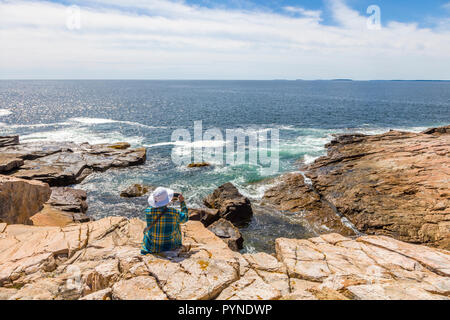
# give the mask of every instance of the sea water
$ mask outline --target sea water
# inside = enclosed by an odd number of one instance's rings
[[[167,186],[185,194],[189,207],[200,207],[204,197],[224,182],[231,182],[255,204],[255,214],[251,223],[240,231],[244,234],[246,251],[274,251],[274,239],[281,237],[303,238],[315,235],[319,226],[308,226],[300,213],[283,213],[257,205],[267,188],[277,182],[276,176],[286,172],[297,171],[303,164],[312,162],[318,157],[326,154],[325,146],[336,133],[358,133],[375,134],[395,129],[419,132],[425,128],[450,124],[450,82],[394,81],[370,81],[364,82],[342,81],[98,81],[0,81],[0,135],[19,134],[22,142],[49,140],[100,143],[127,141],[134,147],[144,146],[148,148],[148,158],[145,165],[133,168],[117,169],[91,175],[77,187],[88,191],[89,215],[96,219],[113,215],[143,218],[146,198],[126,199],[119,197],[120,192],[131,184],[140,183]],[[186,129],[193,132],[194,122],[202,120],[203,129],[217,128],[225,133],[227,129],[242,129],[255,133],[278,128],[280,136],[280,172],[264,174],[256,165],[216,165],[209,168],[189,169],[172,161],[172,153],[187,144],[171,141],[171,134],[178,129]],[[196,147],[209,147],[212,142],[194,142]],[[214,141],[215,146],[225,145],[226,141]]]

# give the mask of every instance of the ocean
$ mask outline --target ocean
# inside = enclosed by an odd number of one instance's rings
[[[127,141],[134,147],[143,146],[148,147],[148,159],[145,165],[132,168],[110,170],[106,172],[93,174],[77,187],[88,191],[89,215],[96,219],[113,215],[142,218],[147,199],[123,199],[118,194],[132,183],[167,186],[185,194],[189,207],[201,207],[203,197],[225,182],[231,182],[255,204],[255,214],[251,223],[241,230],[244,235],[246,252],[264,251],[274,252],[274,239],[281,237],[303,238],[313,236],[315,231],[303,221],[300,213],[284,213],[259,206],[258,202],[266,189],[276,182],[276,177],[286,172],[298,171],[302,164],[311,162],[327,152],[323,146],[333,139],[333,134],[356,132],[370,134],[380,133],[395,129],[419,132],[430,127],[450,124],[450,82],[416,81],[370,81],[364,82],[342,81],[136,81],[128,80],[106,81],[10,81],[0,81],[0,135],[19,134],[22,142],[49,140],[100,143]],[[241,129],[254,134],[273,129],[279,130],[279,171],[264,173],[258,165],[215,165],[209,168],[189,169],[172,161],[171,154],[187,144],[174,143],[170,138],[175,129],[186,129],[193,133],[194,121],[201,121],[204,130],[216,128],[221,131]],[[203,141],[195,147],[210,146],[212,141]],[[225,141],[213,141],[215,146],[225,144]]]

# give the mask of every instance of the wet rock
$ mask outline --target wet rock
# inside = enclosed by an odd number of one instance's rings
[[[230,183],[226,183],[218,188],[211,194],[204,199],[204,204],[210,208],[219,210],[219,215],[223,218],[238,226],[243,225],[251,220],[253,213],[250,200],[242,195],[234,185]]]
[[[156,189],[152,186],[145,185],[139,184],[135,184],[131,186],[130,186],[120,193],[120,196],[126,198],[130,198],[141,197],[146,195],[155,190]]]
[[[0,136],[0,147],[12,146],[15,145],[19,144],[19,136]]]
[[[188,165],[188,168],[194,168],[207,167],[212,166],[208,163],[206,162],[202,162],[200,163],[192,163]]]
[[[450,132],[450,125],[446,126],[437,128],[431,128],[424,131],[422,132],[425,134],[434,134],[438,135],[443,134],[449,134]]]
[[[279,211],[300,212],[309,225],[316,233],[321,234],[327,233],[331,230],[347,236],[355,235],[355,232],[342,221],[340,216],[334,211],[332,207],[321,199],[320,195],[313,191],[311,187],[306,184],[303,175],[296,173],[285,175],[279,179],[282,181],[266,191],[261,203],[264,205],[274,205]]]
[[[116,143],[107,145],[107,147],[114,149],[123,150],[130,148],[132,146],[129,143],[125,142],[118,142]]]
[[[200,208],[202,209],[193,209],[189,208],[189,220],[194,221],[198,221],[202,222],[205,227],[209,226],[213,223],[220,219],[219,211],[216,209]]]
[[[18,223],[25,224],[31,224],[30,217],[42,209],[45,202],[49,199],[51,192],[50,188],[47,184],[37,181],[29,181],[12,177],[0,175],[0,220],[9,224],[14,224]]]
[[[403,241],[425,244],[446,249],[450,249],[450,196],[448,178],[450,174],[450,133],[448,127],[431,129],[421,133],[414,133],[394,131],[374,136],[352,135],[341,136],[328,145],[328,155],[317,160],[306,168],[306,174],[312,181],[314,187],[322,197],[334,205],[340,213],[350,220],[359,231],[367,234],[391,236]]]
[[[208,229],[225,242],[232,251],[238,251],[242,249],[244,240],[238,228],[236,227],[229,221],[224,219],[220,219],[209,226]]]

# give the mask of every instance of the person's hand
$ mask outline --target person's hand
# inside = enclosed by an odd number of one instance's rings
[[[180,202],[184,202],[185,200],[182,194],[181,193],[178,197],[178,198]]]

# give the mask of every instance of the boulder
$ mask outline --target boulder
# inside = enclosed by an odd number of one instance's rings
[[[42,209],[45,202],[49,199],[51,192],[49,185],[38,181],[30,181],[7,176],[0,175],[0,220],[9,224],[14,224],[18,223],[23,224],[31,224],[30,217]]]
[[[30,218],[33,225],[38,226],[54,226],[63,227],[75,222],[71,213],[62,211],[50,206],[45,204],[42,210],[41,210]]]
[[[340,214],[344,216],[362,233],[373,235],[385,235],[404,241],[429,245],[450,250],[450,198],[448,178],[450,174],[450,133],[447,127],[427,130],[423,133],[415,133],[395,131],[372,136],[356,135],[346,135],[340,136],[328,145],[328,154],[305,168],[306,176],[310,178],[314,188],[322,198],[332,204]]]
[[[62,227],[72,223],[80,223],[87,222],[91,220],[86,214],[88,207],[86,200],[87,199],[87,195],[85,191],[66,187],[53,187],[50,198],[46,203],[41,211],[40,211],[31,218],[33,225],[40,226],[58,226]]]
[[[228,247],[234,251],[238,251],[242,249],[244,240],[238,228],[234,226],[231,222],[222,218],[215,222],[208,227],[208,229],[225,242],[228,246]]]
[[[221,217],[239,226],[244,225],[250,221],[253,215],[251,204],[248,198],[243,196],[234,185],[230,183],[226,183],[218,188],[211,194],[204,199],[204,203],[208,208],[217,209]]]
[[[198,221],[202,222],[205,227],[209,226],[213,223],[220,219],[219,211],[216,209],[203,208],[199,209],[193,209],[189,208],[189,220],[194,221]]]
[[[0,148],[3,147],[11,146],[19,144],[19,136],[15,135],[17,136],[0,136]]]
[[[78,213],[86,213],[88,209],[87,199],[87,195],[86,191],[67,187],[53,187],[51,195],[49,200],[47,204],[62,211]]]
[[[135,184],[131,186],[130,186],[120,193],[120,196],[126,198],[132,198],[145,196],[151,192],[153,192],[155,188],[151,186],[139,184]]]

